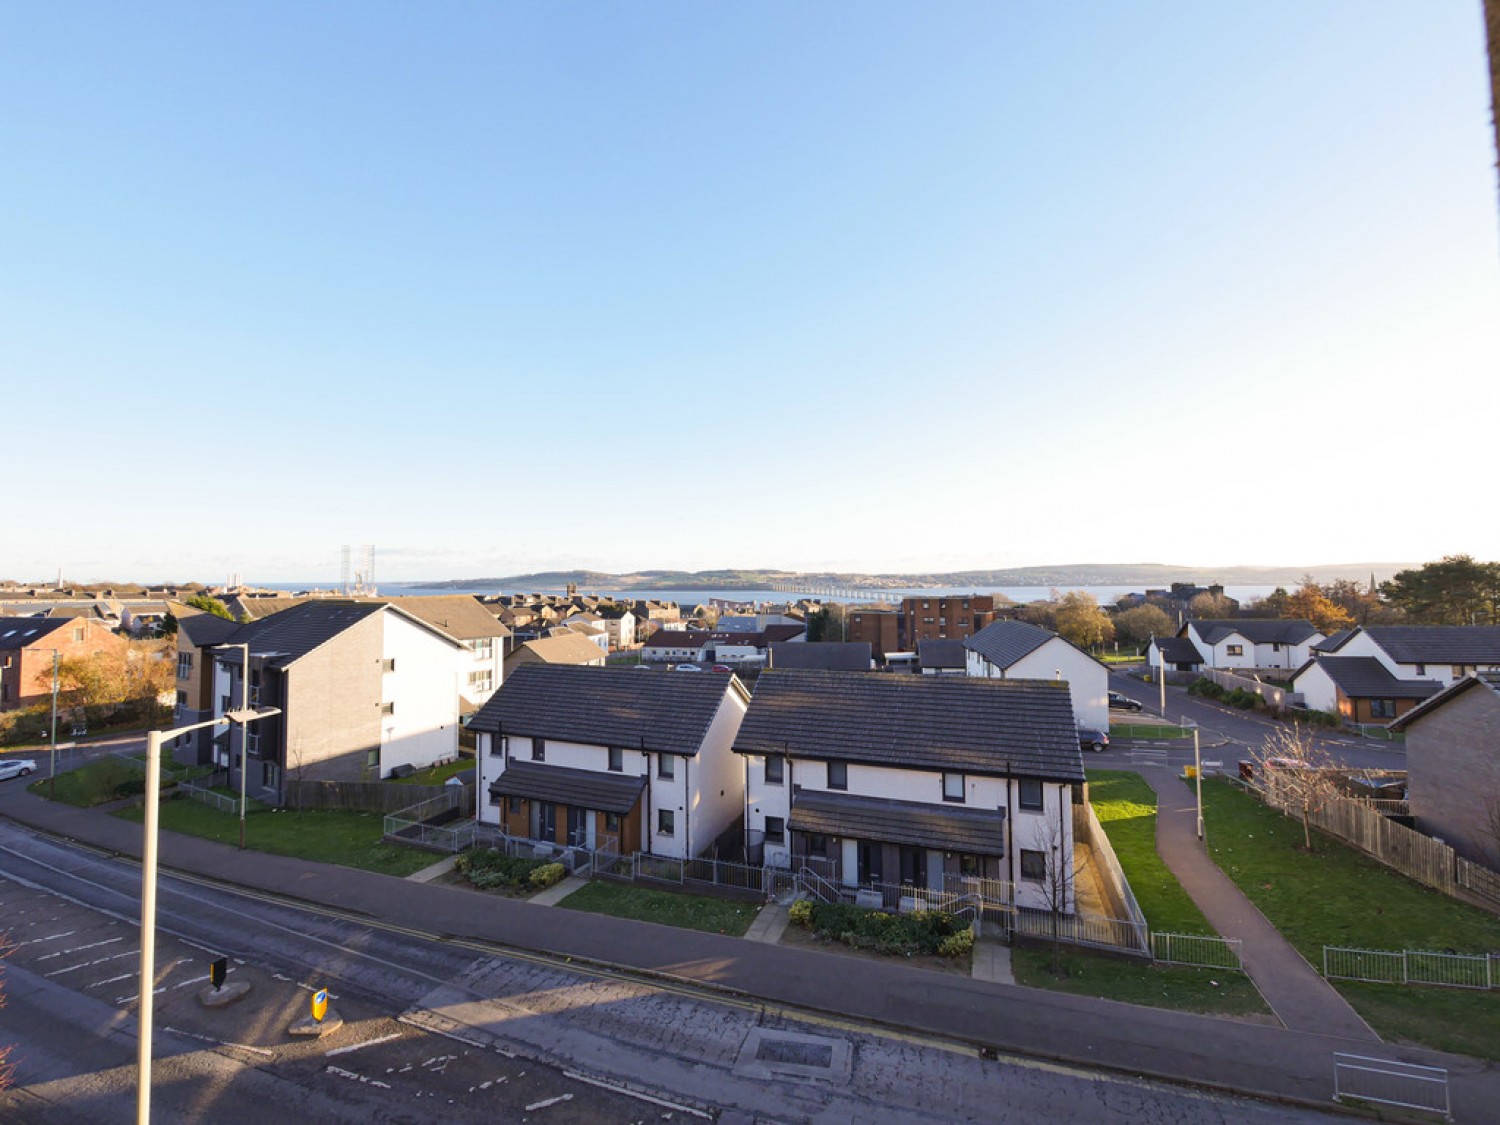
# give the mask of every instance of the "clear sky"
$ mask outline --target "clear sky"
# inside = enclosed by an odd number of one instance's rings
[[[297,3],[9,4],[0,13],[0,408],[8,423],[0,578],[268,580],[336,579],[340,544],[374,542],[382,580],[494,575],[547,568],[772,567],[888,571],[1142,560],[1200,565],[1430,559],[1454,551],[1500,559],[1494,440],[1500,395],[1500,232],[1479,0],[1258,0],[1158,3]]]

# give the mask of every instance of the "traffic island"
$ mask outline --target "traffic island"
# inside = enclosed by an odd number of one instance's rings
[[[344,1021],[330,1005],[321,1021],[316,1020],[310,1015],[302,1016],[289,1027],[289,1034],[296,1036],[317,1038],[341,1029]]]
[[[198,1001],[203,1008],[214,1009],[229,1006],[244,997],[251,990],[251,983],[244,981],[238,981],[216,988],[210,986],[198,991]]]

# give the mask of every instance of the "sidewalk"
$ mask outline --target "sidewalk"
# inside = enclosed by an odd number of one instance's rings
[[[906,966],[590,914],[534,908],[528,903],[344,868],[248,851],[163,831],[159,859],[165,869],[358,913],[411,929],[636,971],[793,1009],[923,1033],[1003,1053],[1040,1057],[1327,1107],[1332,1094],[1332,1051],[1351,1051],[1450,1069],[1453,1109],[1459,1121],[1486,1121],[1500,1102],[1500,1070],[1483,1061],[1421,1049],[1374,1044],[1365,1030],[1356,1038],[1173,1012],[946,975]],[[134,858],[140,855],[141,827],[87,810],[51,805],[18,787],[0,792],[0,814],[16,822]]]
[[[1380,1040],[1341,995],[1292,946],[1208,856],[1206,847],[1197,838],[1197,816],[1194,792],[1167,768],[1142,768],[1139,773],[1158,795],[1157,851],[1216,931],[1223,936],[1241,939],[1244,968],[1278,1018],[1289,1029],[1364,1040],[1366,1048]]]

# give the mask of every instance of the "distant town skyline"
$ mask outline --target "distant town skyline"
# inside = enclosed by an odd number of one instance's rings
[[[927,572],[1134,558],[1270,565],[1500,554],[1500,523],[1483,515],[1500,370],[1500,237],[1488,68],[1480,5],[1392,1],[1207,5],[1163,0],[1139,4],[642,6],[28,5],[9,11],[0,89],[8,164],[0,204],[11,218],[0,266],[0,355],[14,437],[0,576],[335,582],[341,543],[376,543],[378,582],[564,570],[709,569],[732,559],[804,571]]]

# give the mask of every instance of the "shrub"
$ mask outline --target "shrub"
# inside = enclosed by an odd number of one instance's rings
[[[814,932],[857,948],[867,948],[887,955],[939,954],[943,941],[969,927],[951,915],[934,911],[917,911],[903,916],[868,910],[845,904],[810,903],[810,924]]]
[[[511,857],[496,849],[472,848],[456,857],[454,869],[466,876],[472,885],[482,889],[493,889],[501,887],[518,887],[531,880],[533,872],[544,867],[556,867],[562,871],[562,866],[533,858]]]
[[[531,870],[528,877],[532,886],[538,888],[550,887],[563,879],[566,874],[566,869],[562,863],[553,862],[544,864]]]
[[[972,951],[975,939],[974,928],[970,926],[964,929],[949,935],[941,940],[938,947],[938,954],[943,957],[956,958],[964,957]]]
[[[813,922],[813,904],[810,900],[800,899],[791,904],[789,911],[789,916],[791,923],[805,929],[811,929]]]

